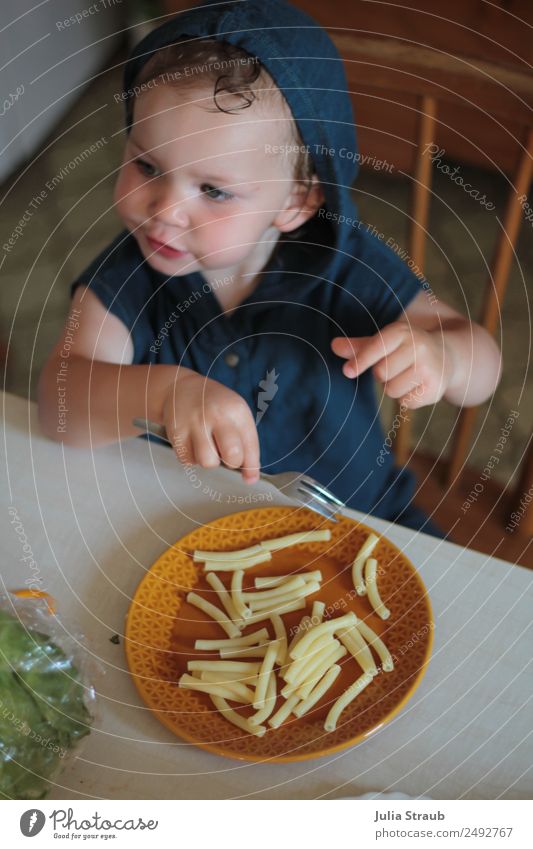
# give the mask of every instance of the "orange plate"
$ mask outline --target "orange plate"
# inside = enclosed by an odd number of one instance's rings
[[[382,536],[374,552],[379,564],[378,585],[382,599],[391,611],[390,619],[383,621],[372,611],[367,598],[355,596],[351,576],[351,563],[371,528],[341,516],[337,525],[304,508],[272,507],[231,514],[199,528],[180,539],[155,562],[137,588],[127,616],[125,646],[128,663],[140,695],[162,723],[180,737],[214,753],[243,760],[288,762],[323,756],[356,744],[384,725],[404,706],[419,684],[430,656],[434,624],[427,592],[415,568],[396,546]],[[187,670],[187,660],[217,658],[219,653],[195,651],[195,639],[226,639],[221,627],[184,600],[191,588],[218,604],[217,598],[202,576],[203,565],[192,562],[193,549],[236,550],[270,538],[319,527],[331,529],[331,542],[304,543],[273,553],[271,562],[253,567],[245,573],[245,590],[253,586],[253,578],[310,569],[323,571],[322,590],[307,599],[307,609],[283,616],[288,635],[318,598],[326,603],[326,618],[335,617],[352,610],[383,638],[396,663],[393,673],[381,673],[342,713],[335,732],[325,733],[323,723],[332,703],[362,672],[350,654],[341,659],[342,671],[333,687],[314,709],[299,719],[293,717],[277,730],[269,728],[262,738],[249,735],[227,722],[205,694],[177,688],[178,677]],[[273,637],[272,625],[268,622],[246,628],[244,634],[267,624]],[[253,712],[251,706],[238,708],[245,716]],[[218,573],[227,587],[229,573]],[[276,710],[284,702],[279,695]]]

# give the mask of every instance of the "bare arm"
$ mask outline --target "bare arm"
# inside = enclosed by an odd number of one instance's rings
[[[346,359],[342,369],[346,377],[354,378],[371,367],[376,379],[382,383],[385,394],[394,399],[399,399],[406,408],[414,409],[435,403],[443,397],[451,403],[460,406],[474,406],[483,402],[494,392],[501,374],[501,357],[497,344],[487,331],[477,324],[469,321],[451,307],[441,302],[436,305],[430,304],[425,293],[421,292],[407,308],[402,316],[371,337],[337,337],[332,340],[332,349],[337,355]]]
[[[429,304],[426,294],[421,292],[405,310],[405,321],[431,334],[444,351],[444,357],[450,366],[450,374],[448,384],[443,397],[451,403],[460,406],[475,406],[487,400],[497,387],[501,374],[501,356],[500,351],[493,337],[477,323],[471,322],[451,307],[443,303],[438,303],[435,307]]]
[[[109,313],[90,289],[78,287],[72,300],[70,314],[76,320],[67,322],[57,343],[44,366],[39,379],[38,394],[39,420],[44,433],[50,438],[74,446],[95,446],[111,443],[140,433],[130,422],[134,416],[146,417],[162,424],[164,401],[174,383],[191,370],[165,365],[132,365],[133,346],[127,327],[116,317]]]
[[[127,328],[119,319],[108,312],[90,289],[79,287],[74,294],[69,315],[61,336],[41,372],[38,390],[39,419],[43,432],[51,439],[77,447],[97,446],[140,435],[131,422],[134,417],[146,418],[164,425],[179,462],[211,467],[218,466],[222,460],[230,467],[241,469],[244,481],[252,483],[258,479],[259,459],[259,442],[253,416],[245,400],[237,393],[216,381],[184,367],[172,365],[133,365],[133,345]]]

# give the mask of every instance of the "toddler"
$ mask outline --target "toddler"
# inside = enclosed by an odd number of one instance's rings
[[[414,480],[410,472],[395,466],[379,422],[377,390],[413,409],[445,399],[456,405],[477,405],[492,394],[501,371],[498,347],[486,332],[425,291],[420,281],[385,243],[384,234],[372,233],[358,218],[351,194],[358,158],[353,116],[342,62],[327,33],[303,12],[281,0],[249,0],[196,7],[171,19],[149,34],[134,50],[125,67],[123,93],[126,118],[126,145],[113,199],[125,228],[71,285],[72,310],[62,335],[44,367],[39,382],[39,417],[46,435],[71,445],[95,446],[138,435],[131,421],[136,415],[164,424],[179,461],[211,468],[223,461],[254,483],[259,472],[302,471],[317,479],[351,507],[428,532],[440,533],[412,503]],[[75,338],[67,366],[67,413],[62,428],[57,427],[57,379],[66,332]]]

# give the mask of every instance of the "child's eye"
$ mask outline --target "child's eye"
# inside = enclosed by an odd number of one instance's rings
[[[233,198],[233,195],[231,193],[218,189],[214,187],[209,184],[202,184],[200,188],[201,192],[206,195],[211,199],[217,201],[223,201],[228,200]]]
[[[156,168],[152,165],[146,161],[139,158],[134,160],[134,163],[143,175],[151,177],[155,176]]]

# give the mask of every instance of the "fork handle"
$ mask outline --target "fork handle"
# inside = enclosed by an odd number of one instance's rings
[[[170,445],[172,445],[172,443],[168,436],[166,429],[164,425],[145,419],[136,417],[131,420],[133,425],[143,431],[163,439]],[[227,465],[221,460],[221,465],[228,470],[241,474],[241,470]],[[271,476],[263,474],[260,470],[259,475],[261,479],[268,480]]]
[[[169,445],[173,445],[169,439],[164,425],[145,419],[136,417],[132,419],[132,425],[142,430],[165,440]]]

